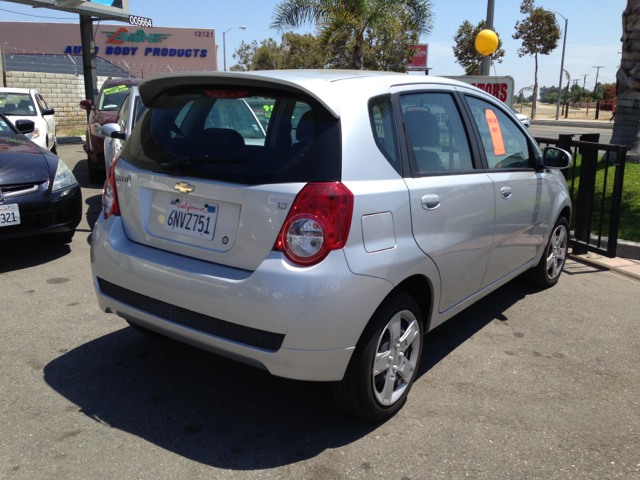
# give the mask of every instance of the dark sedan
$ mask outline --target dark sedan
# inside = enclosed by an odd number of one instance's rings
[[[5,117],[0,114],[0,240],[25,236],[46,234],[50,239],[66,243],[71,241],[82,215],[82,200],[80,188],[73,174],[61,159],[36,145],[24,135],[35,128],[33,122],[28,120],[18,120],[15,126]]]

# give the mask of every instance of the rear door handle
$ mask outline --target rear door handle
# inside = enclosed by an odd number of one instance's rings
[[[512,193],[512,191],[511,187],[507,186],[505,186],[501,188],[501,195],[503,199],[507,199],[511,197]]]
[[[436,194],[426,194],[421,198],[422,207],[427,210],[434,210],[440,206],[441,200],[440,196]]]

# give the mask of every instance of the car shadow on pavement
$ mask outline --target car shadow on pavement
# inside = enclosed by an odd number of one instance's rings
[[[100,183],[92,183],[89,181],[88,170],[88,159],[84,159],[77,162],[73,168],[72,172],[79,184],[83,189],[87,188],[92,189],[102,189],[104,181]]]
[[[504,314],[510,307],[527,296],[541,291],[518,278],[506,284],[431,331],[426,337],[420,367],[418,373],[418,378],[422,376],[457,348],[487,325],[494,321],[506,322],[510,319]]]
[[[328,386],[324,384],[289,380],[272,376],[264,371],[235,362],[159,336],[146,336],[131,328],[124,328],[85,344],[53,360],[44,369],[44,380],[57,392],[78,406],[81,412],[94,420],[129,433],[184,457],[218,468],[241,470],[263,469],[296,463],[317,456],[323,451],[352,443],[374,430],[378,426],[350,418],[335,407]],[[111,315],[111,320],[126,325],[123,319]]]
[[[85,204],[87,205],[86,214],[86,219],[90,229],[92,231],[97,220],[98,219],[102,209],[102,195],[98,194],[85,199]]]
[[[10,255],[4,255],[0,261],[0,274],[24,269],[34,267],[48,263],[63,257],[71,253],[71,249],[69,245],[53,241],[45,236],[40,237],[31,237],[0,241],[0,251],[10,252]]]
[[[378,425],[356,420],[341,412],[333,403],[328,384],[294,381],[272,376],[264,371],[235,362],[159,336],[147,336],[131,328],[124,328],[87,343],[53,360],[44,368],[45,380],[53,389],[78,406],[83,414],[97,421],[127,432],[184,457],[218,468],[241,470],[257,470],[287,465],[315,457],[324,451],[350,444],[374,431]],[[512,282],[429,334],[419,374],[423,374],[494,319],[505,320],[503,312],[522,298],[535,290],[523,284]],[[125,325],[124,320],[112,315],[111,320]]]

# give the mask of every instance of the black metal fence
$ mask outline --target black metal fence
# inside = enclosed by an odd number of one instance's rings
[[[572,236],[569,241],[574,253],[580,254],[590,251],[612,258],[616,256],[622,197],[627,148],[623,146],[597,143],[599,139],[599,134],[580,135],[579,140],[573,140],[574,135],[559,135],[559,139],[536,137],[536,141],[542,146],[556,146],[570,152],[573,158],[572,168],[563,171],[568,182],[573,208],[573,216],[575,223]],[[598,176],[602,182],[601,192],[597,192]],[[609,230],[604,232],[605,219]],[[613,186],[609,185],[613,174]],[[603,175],[598,175],[598,171],[603,171]]]

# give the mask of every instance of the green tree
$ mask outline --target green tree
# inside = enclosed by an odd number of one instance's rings
[[[558,88],[554,86],[548,87],[542,86],[544,87],[540,87],[540,91],[539,96],[541,102],[543,103],[552,104],[557,102],[558,96]]]
[[[538,55],[548,55],[558,46],[558,42],[561,36],[561,31],[554,14],[540,7],[535,6],[534,0],[523,0],[520,7],[520,12],[526,16],[524,20],[517,22],[515,26],[516,33],[513,36],[514,39],[522,41],[522,47],[518,49],[518,56],[521,57],[528,55],[533,55],[535,59],[535,65],[534,88],[531,117],[535,117],[538,88],[537,78],[538,72]]]
[[[622,36],[622,53],[621,64],[617,74],[617,82],[616,86],[617,102],[611,144],[623,145],[627,147],[627,161],[640,164],[640,61],[637,56],[640,49],[640,0],[628,0],[626,8],[622,16],[623,31]]]
[[[261,70],[292,69],[305,69],[324,68],[328,60],[328,56],[322,47],[320,40],[311,34],[301,35],[292,32],[282,33],[280,45],[272,37],[259,43],[255,40],[249,44],[242,42],[240,46],[232,56],[238,63],[230,69],[236,71]]]
[[[347,40],[343,42],[344,47],[351,47],[352,69],[364,69],[365,40],[372,34],[389,37],[394,31],[399,18],[406,25],[408,34],[427,35],[432,31],[433,14],[430,0],[285,0],[276,6],[272,27],[281,30],[288,27],[296,28],[310,23],[317,26],[321,37],[325,43],[329,44],[333,37],[348,32],[354,41],[352,46]]]
[[[467,75],[478,75],[480,70],[479,65],[482,63],[484,56],[478,52],[475,46],[475,41],[478,34],[486,28],[486,21],[482,20],[476,26],[472,25],[469,21],[465,20],[458,30],[453,38],[455,43],[453,47],[453,52],[457,62],[464,68]],[[505,54],[499,34],[495,32],[498,37],[498,48],[491,57],[492,62],[501,63]]]

